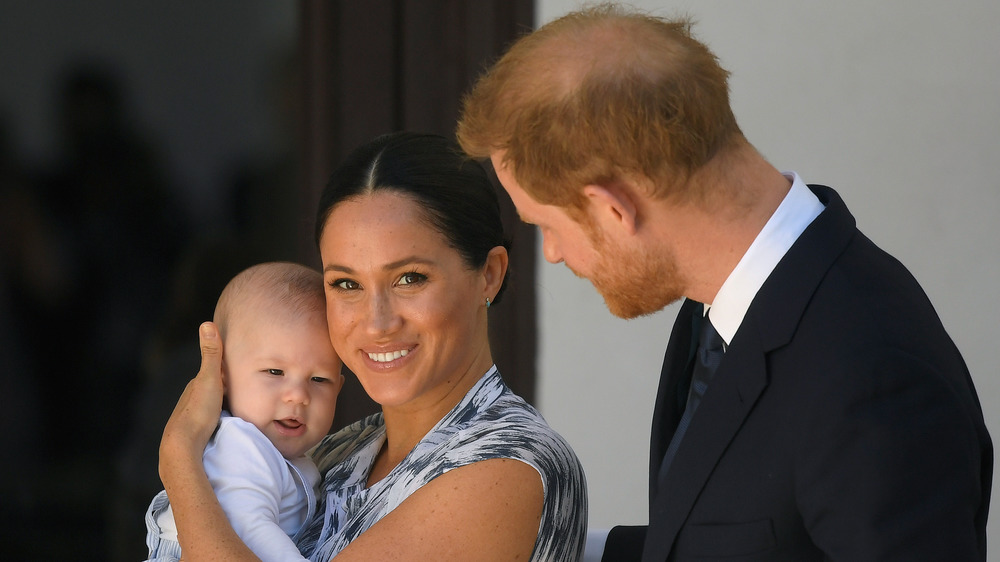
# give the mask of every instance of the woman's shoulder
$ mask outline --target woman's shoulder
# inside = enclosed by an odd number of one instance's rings
[[[522,434],[527,441],[539,436],[545,440],[555,439],[562,440],[561,436],[551,427],[540,413],[532,406],[508,389],[492,404],[481,412],[479,424],[481,431],[488,432],[505,432],[516,431]]]
[[[534,468],[541,478],[544,496],[543,514],[533,560],[560,560],[577,559],[582,548],[587,518],[587,500],[586,479],[582,465],[566,439],[550,426],[537,410],[507,388],[496,400],[458,430],[450,442],[443,444],[444,455],[454,468],[483,460],[498,459],[518,460]]]
[[[447,443],[440,448],[449,450],[449,456],[463,455],[474,459],[507,458],[525,461],[541,471],[553,468],[570,471],[582,470],[575,453],[567,441],[551,427],[537,410],[510,390],[506,390],[493,402],[473,416],[447,430]]]

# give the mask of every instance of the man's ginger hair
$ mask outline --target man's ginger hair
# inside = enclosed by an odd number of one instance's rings
[[[746,143],[729,105],[728,73],[705,45],[691,36],[689,19],[668,20],[604,4],[564,16],[517,40],[465,97],[456,135],[463,149],[473,158],[486,158],[499,153],[522,188],[540,203],[581,209],[583,202],[582,187],[589,184],[604,185],[639,175],[649,179],[653,197],[686,199],[700,194],[691,192],[687,180],[717,156]]]

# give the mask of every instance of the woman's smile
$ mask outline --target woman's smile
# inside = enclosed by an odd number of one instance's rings
[[[406,356],[410,351],[406,349],[402,349],[394,352],[386,352],[368,353],[369,358],[374,361],[381,363],[391,362]]]
[[[417,356],[413,352],[417,349],[417,345],[412,346],[383,351],[370,351],[362,350],[361,354],[363,358],[364,368],[371,371],[384,373],[397,370],[410,363]]]

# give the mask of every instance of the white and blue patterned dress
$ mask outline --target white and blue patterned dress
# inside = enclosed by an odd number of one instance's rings
[[[548,425],[539,413],[508,389],[494,365],[467,394],[414,448],[385,478],[367,488],[367,478],[376,456],[386,439],[382,414],[374,414],[327,437],[311,454],[325,478],[320,490],[320,504],[313,520],[299,536],[298,546],[303,555],[314,561],[326,562],[425,484],[450,470],[484,460],[502,458],[519,460],[535,468],[541,476],[544,492],[543,511],[531,561],[577,561],[582,555],[587,523],[587,501],[585,477],[581,464],[568,443]]]

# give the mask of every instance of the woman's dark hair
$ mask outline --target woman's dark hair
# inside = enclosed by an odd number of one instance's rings
[[[511,247],[504,233],[497,195],[482,166],[464,155],[456,143],[438,135],[404,132],[398,132],[380,136],[354,150],[334,172],[320,195],[314,239],[318,245],[333,209],[342,201],[381,191],[394,192],[412,198],[422,209],[430,225],[444,236],[450,246],[458,252],[470,269],[478,269],[485,265],[488,252],[496,246]],[[493,301],[498,303],[506,286],[506,277]]]

